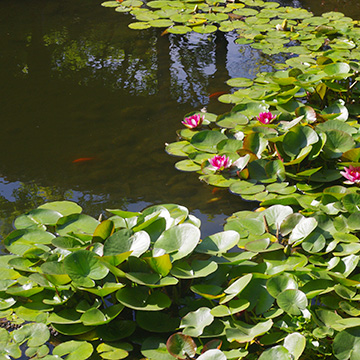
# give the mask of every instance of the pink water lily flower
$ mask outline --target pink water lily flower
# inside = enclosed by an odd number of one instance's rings
[[[350,184],[360,183],[360,167],[354,167],[350,165],[349,168],[344,168],[345,171],[340,172],[340,174],[344,176],[344,177],[348,180],[343,183]]]
[[[196,114],[194,115],[193,115],[184,119],[184,121],[182,121],[182,124],[186,126],[187,128],[192,129],[193,129],[200,126],[202,123],[204,119],[204,115],[202,116],[198,115],[200,114]]]
[[[271,112],[263,112],[258,115],[257,120],[263,124],[267,124],[272,123],[270,122],[276,118],[276,115],[272,114]]]
[[[229,157],[228,157],[225,155],[219,156],[221,155],[215,155],[214,157],[208,160],[214,170],[218,171],[219,170],[223,170],[230,167],[232,163],[232,162]]]

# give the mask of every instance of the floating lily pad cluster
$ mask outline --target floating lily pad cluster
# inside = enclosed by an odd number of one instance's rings
[[[79,206],[70,202],[49,203],[18,217],[14,222],[15,230],[8,235],[4,242],[9,254],[0,257],[1,285],[0,315],[14,324],[23,325],[17,330],[0,332],[1,345],[0,352],[4,358],[19,358],[22,354],[20,346],[26,344],[26,356],[36,359],[54,360],[66,355],[68,359],[138,359],[143,356],[150,360],[193,359],[209,360],[242,359],[299,359],[303,356],[335,357],[341,360],[349,359],[349,353],[360,356],[357,346],[353,350],[353,342],[359,340],[360,278],[358,267],[360,248],[358,236],[360,195],[340,187],[330,187],[318,203],[312,202],[310,212],[295,212],[292,207],[278,204],[252,211],[240,211],[228,218],[223,231],[201,239],[200,221],[189,213],[185,207],[172,204],[153,206],[136,213],[113,209],[108,219],[101,221],[82,213]],[[50,326],[60,334],[61,342],[51,351],[49,347]]]
[[[169,331],[176,327],[179,320],[167,314],[153,315],[153,311],[158,312],[172,305],[171,293],[175,291],[172,287],[168,296],[163,288],[177,285],[180,279],[203,277],[216,270],[217,265],[208,261],[195,262],[196,273],[181,260],[188,256],[198,244],[200,239],[199,220],[191,215],[185,207],[174,205],[153,206],[140,213],[134,213],[118,210],[110,210],[113,216],[102,222],[81,212],[82,208],[72,202],[57,202],[46,204],[26,214],[20,216],[14,221],[15,230],[5,238],[4,245],[10,254],[0,257],[2,277],[0,283],[2,295],[0,302],[1,317],[5,317],[19,324],[26,322],[36,322],[43,327],[50,324],[59,334],[96,341],[97,354],[104,359],[125,358],[134,347],[131,343],[118,341],[132,335],[138,328],[156,332]],[[43,344],[49,337],[49,331],[43,333],[44,341],[38,344],[42,348],[34,349],[35,345],[25,335],[19,342],[16,333],[9,339],[10,346],[1,349],[3,356],[19,357],[16,345],[28,341],[29,353],[48,353]],[[74,359],[87,359],[93,352],[93,344],[81,341],[73,343],[70,351]],[[232,236],[238,239],[238,233],[225,231],[223,237]],[[45,359],[56,358],[57,350],[51,356]],[[76,352],[83,354],[77,357]]]
[[[200,33],[213,33],[219,29],[222,31],[230,31],[235,29],[237,24],[246,17],[253,17],[259,12],[253,7],[266,9],[272,11],[280,5],[275,2],[266,2],[255,0],[247,0],[240,2],[233,2],[229,3],[224,0],[216,1],[210,0],[206,1],[198,0],[194,1],[168,0],[156,0],[147,2],[140,0],[130,0],[118,1],[106,1],[101,4],[106,7],[114,7],[116,12],[125,13],[130,13],[137,21],[130,24],[129,28],[141,30],[153,27],[158,28],[166,28],[167,33],[181,34],[185,34],[192,31]],[[300,9],[294,10],[302,19],[302,14],[307,11]]]
[[[240,37],[235,41],[239,44],[252,44],[253,48],[259,49],[266,54],[288,53],[302,55],[310,55],[315,51],[321,51],[330,50],[341,55],[348,54],[350,58],[357,58],[359,54],[358,46],[360,30],[357,26],[358,22],[338,12],[328,12],[319,17],[304,9],[289,7],[282,7],[276,2],[257,0],[229,1],[223,0],[155,0],[146,2],[141,0],[103,1],[102,6],[115,8],[115,11],[122,13],[130,13],[136,21],[130,24],[129,28],[141,30],[149,28],[166,28],[165,33],[184,34],[191,32],[206,34],[218,31],[226,32],[237,31]]]
[[[188,157],[174,165],[181,171],[195,171],[201,174],[200,179],[211,185],[219,187],[229,187],[230,191],[241,196],[246,200],[264,201],[286,197],[294,192],[315,196],[330,185],[341,184],[343,178],[339,171],[345,166],[359,166],[359,129],[358,116],[360,107],[357,100],[360,94],[358,82],[359,64],[354,61],[350,62],[340,61],[329,53],[299,67],[258,74],[254,80],[243,78],[229,79],[228,85],[240,88],[233,93],[220,96],[219,101],[236,105],[229,112],[219,115],[207,113],[194,113],[204,119],[200,125],[177,131],[181,141],[167,145],[166,150],[169,154]],[[232,165],[223,169],[214,168],[211,163],[214,156],[223,156],[231,160]],[[261,116],[272,116],[265,123]],[[190,113],[185,118],[195,114]]]
[[[301,9],[279,7],[275,9],[265,8],[259,11],[252,8],[254,18],[246,17],[238,29],[240,37],[237,42],[246,43],[269,54],[283,52],[291,55],[285,62],[277,64],[278,71],[258,73],[254,79],[234,78],[227,81],[228,85],[234,88],[233,92],[219,97],[219,101],[234,105],[230,112],[219,115],[204,113],[190,113],[184,117],[201,116],[204,120],[198,125],[178,131],[180,141],[167,145],[166,150],[169,154],[188,157],[174,165],[181,171],[196,171],[201,174],[200,179],[216,187],[229,187],[230,191],[241,196],[244,200],[268,201],[287,198],[305,194],[315,199],[330,185],[340,185],[342,181],[341,169],[347,166],[358,167],[359,129],[358,117],[360,110],[358,99],[360,94],[358,53],[359,31],[358,23],[340,13],[331,12],[315,17]],[[211,166],[215,156],[228,159],[233,165],[220,168]],[[262,121],[261,116],[271,116],[268,122]]]

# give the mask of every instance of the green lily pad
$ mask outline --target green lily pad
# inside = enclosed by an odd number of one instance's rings
[[[191,28],[187,26],[176,25],[166,30],[170,33],[175,34],[185,34],[192,31],[192,29]],[[176,21],[173,17],[172,20]]]
[[[284,274],[275,276],[275,277],[270,278],[267,282],[266,287],[271,296],[275,298],[283,291],[287,289],[297,289],[298,287],[297,283],[293,278],[292,276],[285,273]]]
[[[95,230],[100,223],[99,221],[87,215],[81,214],[74,214],[62,217],[58,221],[56,225],[56,230],[60,235],[64,236],[72,232],[74,233],[87,234],[93,235]]]
[[[225,354],[221,351],[218,349],[210,349],[205,352],[204,352],[197,358],[200,360],[226,360],[227,358]]]
[[[136,30],[142,30],[146,29],[151,28],[151,26],[148,22],[142,21],[140,21],[138,22],[131,23],[127,26],[131,29]]]
[[[338,360],[343,360],[354,359],[358,356],[360,356],[359,343],[360,345],[360,326],[359,326],[344,330],[340,332],[335,336],[333,344],[333,348],[334,354]]]
[[[15,219],[14,226],[17,229],[23,229],[33,227],[40,227],[44,225],[55,225],[60,217],[63,215],[58,212],[53,210],[40,208],[31,211],[25,214],[21,215]]]
[[[63,249],[68,249],[66,250],[74,249],[78,249],[85,246],[83,242],[79,239],[74,237],[69,236],[65,236],[63,237],[57,237],[52,240],[52,244],[57,247]]]
[[[226,82],[229,86],[234,87],[248,87],[252,85],[253,84],[253,80],[246,78],[242,77],[240,78],[233,78],[229,80]]]
[[[180,323],[180,319],[176,318],[172,318],[169,314],[160,312],[138,311],[136,313],[136,320],[138,325],[142,328],[150,332],[161,332],[159,333],[168,332],[173,332],[179,327]]]
[[[10,233],[4,240],[4,244],[8,251],[14,254],[22,256],[25,252],[36,246],[43,249],[47,252],[48,247],[42,245],[50,244],[55,237],[52,233],[41,230],[29,229],[22,229],[20,230],[16,230]]]
[[[102,3],[101,2],[101,6],[108,7],[115,7],[119,6],[119,2],[115,1],[106,1]]]
[[[86,291],[95,295],[103,298],[112,293],[116,291],[125,286],[124,284],[120,283],[113,283],[107,282],[101,287],[102,286],[98,286],[95,288],[81,288],[81,290]]]
[[[284,347],[285,346],[277,345],[266,350],[262,353],[258,359],[261,360],[269,360],[273,359],[282,360],[289,360],[293,359],[293,357],[289,351],[289,350]]]
[[[86,287],[93,287],[93,280],[98,280],[102,279],[107,275],[109,270],[99,261],[96,254],[92,252],[85,250],[79,250],[67,256],[64,261],[64,267],[67,274],[78,284],[80,284]]]
[[[177,262],[176,264],[171,270],[171,274],[176,277],[182,279],[190,279],[194,278],[205,277],[216,271],[219,265],[214,261],[208,260],[198,260],[194,259],[190,265],[187,261]]]
[[[101,338],[105,341],[109,341],[113,342],[125,338],[129,337],[136,329],[136,325],[135,321],[125,320],[118,320],[116,319],[107,324],[101,325],[96,327],[96,332],[100,338]]]
[[[6,298],[0,299],[0,310],[5,310],[11,308],[15,303],[16,305],[16,300],[14,298],[10,297]]]
[[[24,284],[19,286],[13,286],[7,289],[6,293],[10,295],[17,296],[30,297],[38,293],[42,292],[44,288],[39,286],[38,285],[30,281],[28,281]]]
[[[194,250],[200,239],[200,230],[192,224],[181,224],[177,226],[164,231],[161,235],[155,242],[153,248],[153,255],[158,256],[162,255],[166,253],[169,254],[173,262],[186,256]]]
[[[148,250],[150,243],[150,237],[147,232],[143,231],[139,231],[133,234],[133,231],[126,229],[121,230],[117,231],[105,241],[104,246],[104,256],[108,256],[122,254],[131,251],[131,256],[135,256],[138,257]]]
[[[31,324],[26,324],[19,329],[14,331],[12,334],[15,341],[20,344],[27,341],[27,346],[32,347],[37,347],[43,344],[50,339],[50,332],[45,324],[37,323],[29,323]]]
[[[223,176],[225,175],[220,174],[212,174],[208,175],[204,175],[199,177],[201,181],[202,180],[210,185],[221,188],[224,187],[228,187],[240,181],[233,178],[230,178]]]
[[[181,171],[192,172],[201,170],[201,166],[197,164],[191,160],[190,159],[186,159],[178,162],[175,164],[175,168]]]
[[[240,343],[245,343],[253,340],[257,337],[265,333],[270,330],[274,322],[270,319],[264,322],[260,322],[255,325],[251,325],[240,321],[234,321],[234,326],[226,328],[226,336],[229,342],[236,341]]]
[[[191,291],[195,292],[194,293],[199,295],[206,299],[212,300],[217,299],[225,295],[223,292],[223,290],[220,286],[208,284],[197,284],[190,287]]]
[[[240,112],[228,112],[230,113],[225,113],[219,116],[216,121],[218,126],[226,128],[234,128],[238,125],[246,125],[249,121],[247,116],[246,116]]]
[[[348,119],[349,113],[346,107],[342,103],[338,102],[337,102],[328,107],[325,108],[323,112],[326,114],[339,114],[334,118],[333,118],[341,121],[345,121]]]
[[[129,351],[133,351],[133,347],[131,344],[127,343],[122,343],[112,344],[102,343],[97,346],[96,351],[100,354],[101,358],[106,359],[123,359],[129,356]]]
[[[70,341],[64,342],[56,346],[53,351],[53,354],[62,357],[66,355],[66,360],[84,360],[89,358],[93,352],[93,346],[89,343],[85,341],[78,341],[72,340]]]
[[[319,139],[317,133],[308,126],[300,126],[298,125],[290,130],[285,136],[283,142],[283,147],[286,154],[292,158],[296,157],[300,152],[304,148],[312,144],[316,143]]]
[[[52,326],[56,331],[62,334],[71,336],[84,334],[94,329],[94,327],[88,326],[83,325],[82,323],[68,324],[57,324],[53,323]]]
[[[325,132],[326,134],[326,141],[325,145],[323,149],[326,155],[330,158],[337,158],[341,157],[343,153],[347,151],[352,149],[355,145],[355,141],[353,140],[352,136],[347,133],[343,131],[337,130],[329,130]]]
[[[202,25],[200,26],[195,26],[192,28],[193,30],[194,31],[201,34],[208,34],[213,33],[217,31],[217,27],[214,25]]]
[[[308,303],[306,296],[303,292],[297,289],[286,289],[277,296],[277,302],[280,308],[286,312],[292,315],[300,315],[302,310],[303,310],[307,307]]]
[[[172,276],[162,277],[158,274],[150,273],[132,272],[128,272],[127,274],[126,272],[126,277],[133,282],[138,284],[147,286],[150,288],[160,287],[172,285],[176,285],[178,282],[178,280]]]
[[[324,248],[326,244],[326,240],[324,236],[322,234],[315,231],[311,234],[303,241],[301,245],[304,250],[310,253],[315,253],[319,252]]]
[[[79,214],[82,212],[82,208],[77,204],[73,202],[69,201],[57,201],[53,202],[49,202],[39,206],[38,209],[47,209],[58,212],[59,213],[64,216],[67,216],[73,214]]]
[[[236,105],[236,106],[231,110],[235,112],[240,112],[244,115],[251,118],[259,115],[259,113],[268,111],[268,105],[264,103],[260,102],[248,102],[248,103]]]
[[[247,274],[237,279],[228,286],[224,291],[226,295],[226,296],[221,299],[219,303],[223,304],[231,300],[235,297],[241,292],[245,289],[245,287],[249,284],[251,280],[253,275],[251,274]]]
[[[168,19],[155,19],[157,20],[152,20],[147,23],[152,27],[169,27],[173,25],[174,23],[174,22]]]
[[[66,309],[66,308],[57,313],[54,312],[49,316],[48,321],[53,324],[74,324],[81,323],[81,319],[80,321],[81,314],[74,309]]]
[[[80,321],[86,326],[96,326],[109,323],[112,320],[120,314],[124,307],[122,304],[116,304],[109,307],[102,311],[98,309],[94,308],[91,308],[83,313],[80,318]]]
[[[244,8],[237,10],[233,11],[233,14],[243,16],[253,16],[258,14],[258,11],[254,9],[248,8]]]
[[[211,310],[206,307],[202,307],[194,311],[189,313],[183,317],[180,324],[180,328],[184,328],[183,333],[186,335],[197,337],[202,334],[204,328],[212,323],[214,319],[214,315],[211,315]]]
[[[177,359],[186,359],[190,356],[195,355],[196,351],[196,347],[195,343],[191,337],[181,333],[175,333],[169,337],[166,343],[160,338],[149,337],[143,343],[141,351],[143,355],[149,358],[163,360],[172,360],[176,356]]]
[[[217,152],[217,148],[216,147],[219,142],[228,138],[222,133],[217,131],[205,130],[206,131],[201,131],[197,133],[192,137],[191,141],[191,145],[198,150],[212,153],[216,153]]]
[[[171,301],[168,296],[163,293],[159,291],[155,291],[150,294],[145,287],[141,287],[133,288],[126,287],[121,289],[116,293],[116,297],[119,302],[125,306],[135,310],[154,311],[159,311],[165,309],[171,305]]]
[[[211,309],[211,314],[215,317],[223,317],[235,314],[245,310],[246,309],[250,306],[250,302],[246,300],[242,299],[234,299],[236,300],[232,300],[226,305],[228,306],[222,305],[218,305]]]
[[[302,218],[296,225],[292,231],[292,232],[289,238],[289,244],[298,243],[302,241],[308,236],[310,235],[312,231],[316,228],[317,224],[318,224],[315,218]]]
[[[211,235],[202,240],[202,242],[196,247],[195,251],[202,253],[216,255],[227,251],[235,246],[238,242],[240,238],[239,234],[237,232],[230,230],[222,232],[212,235]]]

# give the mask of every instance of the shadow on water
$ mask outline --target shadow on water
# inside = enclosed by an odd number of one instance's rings
[[[78,201],[87,213],[96,216],[107,208],[120,208],[137,211],[154,203],[179,203],[186,206],[206,223],[202,228],[204,234],[220,231],[225,218],[235,211],[255,207],[224,190],[217,191],[199,182],[196,175],[178,172],[173,165],[179,159],[168,156],[164,151],[164,143],[174,141],[183,115],[192,110],[206,107],[210,112],[221,113],[229,108],[208,95],[222,91],[230,91],[225,81],[231,77],[253,77],[257,72],[270,69],[276,58],[265,56],[247,46],[234,44],[235,35],[219,33],[205,36],[194,34],[183,36],[169,35],[161,36],[161,30],[132,31],[127,28],[131,17],[101,7],[99,1],[67,0],[55,2],[45,0],[21,1],[7,1],[0,2],[0,47],[0,76],[2,84],[0,95],[3,100],[1,115],[2,127],[2,155],[0,167],[1,234],[9,232],[13,217],[46,201],[65,199]],[[284,2],[285,5],[314,6],[310,2]],[[321,5],[314,5],[317,11],[322,11]]]

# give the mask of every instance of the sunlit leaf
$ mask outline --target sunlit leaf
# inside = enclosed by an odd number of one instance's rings
[[[67,355],[66,358],[68,360],[84,360],[89,358],[93,351],[93,346],[89,343],[85,341],[75,341],[74,340],[70,341],[64,342],[54,348],[53,353],[55,355],[57,355],[61,357]]]
[[[286,312],[292,315],[299,315],[301,314],[301,310],[303,310],[307,307],[308,303],[307,299],[305,295],[302,291],[295,289],[286,289],[277,296],[277,302],[280,307],[281,308]]]
[[[201,335],[205,327],[211,324],[214,318],[211,314],[210,308],[202,307],[197,310],[193,312],[188,313],[187,315],[183,317],[180,324],[180,328],[184,328],[183,332],[185,335],[194,336],[196,337]]]
[[[197,348],[195,343],[191,337],[182,333],[176,333],[171,335],[167,341],[166,347],[170,354],[178,359],[187,359],[188,356],[193,357],[196,353]]]

